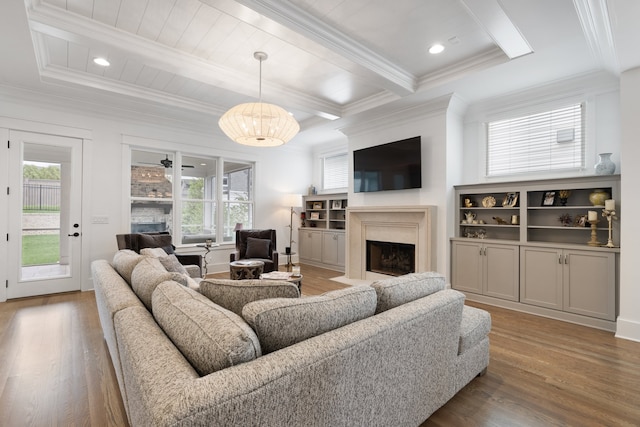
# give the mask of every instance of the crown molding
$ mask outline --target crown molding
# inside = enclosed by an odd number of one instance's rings
[[[609,13],[606,0],[573,0],[575,8],[579,18],[586,41],[592,54],[601,64],[606,69],[616,75],[620,75],[620,67],[616,51]]]

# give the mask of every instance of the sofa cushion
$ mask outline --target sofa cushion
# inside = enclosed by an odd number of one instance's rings
[[[169,272],[163,267],[158,258],[148,257],[145,256],[136,266],[132,272],[131,281],[132,288],[138,297],[149,310],[151,310],[151,302],[152,294],[158,284],[168,280],[174,280],[187,284],[186,278],[182,275],[178,273]]]
[[[377,294],[377,301],[376,314],[396,307],[406,303],[429,295],[445,288],[445,278],[441,274],[434,272],[424,272],[420,273],[413,273],[388,279],[377,281],[371,285],[375,290]]]
[[[112,264],[114,268],[122,278],[126,280],[129,285],[131,285],[131,276],[134,269],[143,257],[135,252],[127,249],[123,249],[118,251],[114,256]]]
[[[248,237],[247,240],[247,248],[245,258],[257,258],[270,259],[270,250],[271,240],[267,239],[264,239]]]
[[[491,316],[487,311],[465,305],[463,308],[459,341],[458,354],[462,354],[467,350],[473,347],[489,334],[491,327]]]
[[[260,344],[253,330],[238,315],[215,304],[197,292],[173,282],[164,282],[157,286],[152,295],[152,312],[158,324],[199,374],[203,376],[219,370],[255,359],[261,355]]]
[[[300,298],[300,292],[297,285],[285,281],[265,280],[236,280],[214,279],[206,279],[200,282],[200,292],[205,296],[215,303],[242,316],[242,308],[247,304],[254,301],[271,298]]]
[[[242,310],[242,315],[255,331],[260,341],[263,353],[269,353],[326,332],[373,315],[376,307],[376,292],[369,286],[355,286],[349,288],[328,292],[319,296],[315,296],[296,299],[286,298],[278,298],[255,301],[247,304]]]
[[[148,256],[156,258],[164,257],[168,255],[168,254],[163,248],[157,247],[155,248],[144,248],[140,250],[140,254],[146,256]]]

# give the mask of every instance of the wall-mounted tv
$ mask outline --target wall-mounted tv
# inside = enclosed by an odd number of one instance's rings
[[[415,137],[353,151],[354,171],[354,192],[369,192],[418,188],[422,187],[421,172],[421,136]]]

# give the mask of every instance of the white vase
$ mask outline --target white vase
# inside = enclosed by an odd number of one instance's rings
[[[595,166],[595,171],[596,175],[612,175],[615,171],[616,166],[614,162],[610,158],[613,153],[599,153],[600,160]]]

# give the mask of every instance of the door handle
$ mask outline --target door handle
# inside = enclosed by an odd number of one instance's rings
[[[72,234],[68,234],[68,236],[73,237],[77,237],[81,234],[79,232],[75,232]]]

